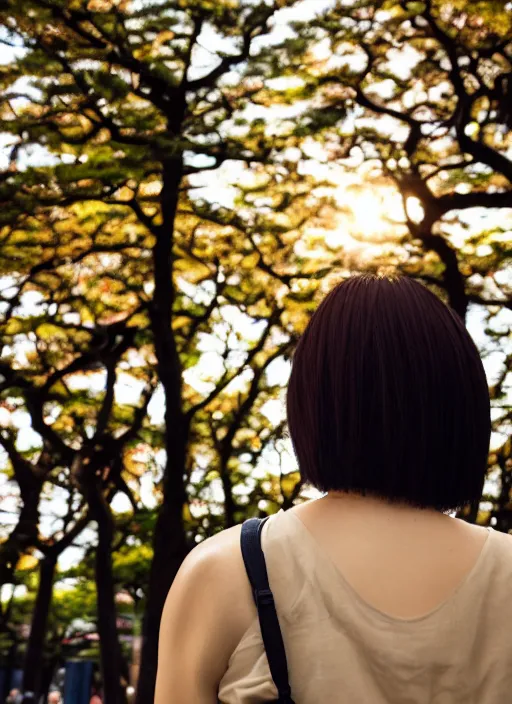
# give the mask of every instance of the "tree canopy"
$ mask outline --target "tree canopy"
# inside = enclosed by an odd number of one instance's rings
[[[4,158],[0,181],[0,443],[4,451],[6,506],[17,514],[14,524],[3,528],[0,558],[2,585],[20,581],[20,561],[32,559],[40,577],[26,588],[35,598],[25,668],[36,691],[44,678],[35,661],[53,625],[52,585],[65,577],[57,564],[64,551],[78,547],[85,556],[78,585],[95,583],[107,704],[124,700],[119,681],[123,658],[116,628],[116,594],[122,592],[145,605],[139,703],[153,700],[159,618],[167,591],[187,551],[200,540],[251,515],[268,514],[305,497],[286,431],[282,399],[294,347],[317,303],[334,282],[356,270],[400,271],[423,281],[463,316],[481,349],[489,374],[495,431],[484,500],[463,513],[466,520],[494,520],[501,531],[510,528],[510,270],[512,218],[512,14],[504,2],[303,1],[205,0],[28,0],[5,0],[0,6],[1,42],[8,57],[0,67],[0,129]],[[0,613],[4,629],[11,628],[16,599]]]

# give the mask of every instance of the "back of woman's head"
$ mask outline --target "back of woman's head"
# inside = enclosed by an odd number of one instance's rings
[[[409,278],[362,275],[346,280],[331,291],[313,315],[295,351],[287,399],[288,425],[303,479],[322,491],[339,490],[379,496],[389,500],[444,511],[461,507],[480,498],[485,477],[490,434],[490,406],[487,382],[478,351],[460,318],[423,285]]]

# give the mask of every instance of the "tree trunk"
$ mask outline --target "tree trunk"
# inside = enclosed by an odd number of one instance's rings
[[[224,502],[225,524],[226,529],[235,525],[235,516],[236,506],[233,495],[232,490],[233,489],[227,465],[227,458],[221,458],[220,476],[224,493]]]
[[[150,573],[148,593],[142,629],[142,648],[139,680],[137,690],[137,704],[151,704],[154,700],[158,653],[158,643],[161,615],[169,588],[187,552],[186,537],[182,518],[186,495],[184,479],[188,436],[187,422],[182,411],[182,370],[172,328],[172,309],[174,300],[173,273],[173,232],[183,166],[181,157],[164,163],[162,195],[162,225],[155,229],[156,241],[153,251],[154,278],[155,282],[151,320],[159,376],[164,392],[166,404],[165,421],[165,438],[166,460],[163,477],[163,502],[156,522],[153,545],[154,555]]]
[[[37,540],[38,534],[39,512],[39,502],[42,485],[40,480],[34,479],[32,486],[23,488],[22,497],[23,503],[17,524],[7,539],[0,545],[0,587],[5,584],[12,583],[14,571],[21,556],[27,549],[32,547]]]
[[[98,632],[100,639],[100,662],[105,704],[125,704],[125,694],[121,684],[122,658],[117,632],[114,577],[111,557],[114,529],[110,508],[105,499],[99,486],[95,486],[88,493],[88,498],[93,518],[97,522],[98,530],[98,543],[95,555],[95,576],[97,599]]]
[[[56,566],[57,562],[54,556],[43,558],[40,564],[40,577],[34,610],[32,616],[30,633],[28,641],[24,665],[23,686],[25,694],[24,702],[38,701],[42,693],[42,679],[45,661],[43,656],[44,650],[48,617],[53,594],[53,586]],[[33,694],[27,697],[27,693]]]
[[[42,702],[47,702],[49,690],[52,683],[53,677],[57,667],[58,663],[58,657],[53,656],[45,665],[42,675],[40,689],[42,698]]]

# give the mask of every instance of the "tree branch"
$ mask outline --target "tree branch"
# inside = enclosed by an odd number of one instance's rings
[[[216,81],[234,66],[244,61],[249,57],[252,43],[254,38],[268,32],[269,31],[268,22],[270,18],[275,12],[274,7],[270,6],[264,11],[263,16],[256,24],[249,25],[242,35],[242,48],[240,54],[233,56],[227,56],[222,59],[217,67],[201,78],[191,81],[186,84],[186,89],[190,91],[196,91],[201,88],[209,87],[213,86]]]

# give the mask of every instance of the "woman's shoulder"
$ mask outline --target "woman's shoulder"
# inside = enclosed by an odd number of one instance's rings
[[[186,557],[179,570],[170,591],[168,601],[175,604],[181,612],[216,612],[211,615],[211,620],[218,619],[223,625],[225,635],[236,644],[241,637],[257,616],[251,588],[245,567],[241,549],[241,537],[242,525],[236,525],[220,532],[196,545]],[[264,527],[262,543],[265,550],[274,543],[283,530],[280,525],[285,512],[281,511],[270,517]],[[270,555],[275,563],[276,553],[275,548],[270,550]]]
[[[489,528],[491,534],[488,538],[492,539],[493,545],[499,556],[498,565],[500,569],[508,573],[512,579],[512,535],[507,532],[492,528]]]
[[[241,526],[237,525],[222,531],[196,545],[184,559],[170,592],[179,593],[184,610],[201,608],[214,609],[229,630],[232,624],[234,628],[238,632],[237,624],[239,620],[243,620],[252,601],[251,593],[245,570],[240,544]],[[240,607],[245,603],[249,604],[246,609]]]
[[[246,573],[240,546],[241,526],[237,525],[222,531],[196,545],[183,561],[169,593],[168,602],[175,605],[169,612],[174,613],[189,614],[194,613],[202,624],[209,623],[212,629],[221,629],[223,641],[234,647],[256,614],[249,582]]]
[[[174,580],[168,595],[162,616],[159,647],[159,668],[157,682],[157,702],[168,701],[171,690],[179,700],[184,701],[180,694],[176,694],[176,687],[182,692],[213,692],[227,668],[230,656],[250,623],[254,620],[255,611],[240,549],[240,525],[219,533],[196,546],[185,558]]]
[[[219,579],[223,583],[226,577],[230,580],[248,582],[241,552],[241,537],[242,525],[240,524],[223,530],[196,545],[187,556],[181,568],[183,572],[191,575],[195,574]],[[281,533],[280,520],[285,512],[281,510],[276,514],[271,515],[266,523],[263,536],[270,542]],[[262,545],[265,547],[265,540]]]
[[[182,565],[180,571],[189,575],[208,573],[211,577],[217,574],[221,578],[225,570],[237,572],[241,565],[240,539],[241,533],[241,524],[226,529],[200,542],[189,552]]]

